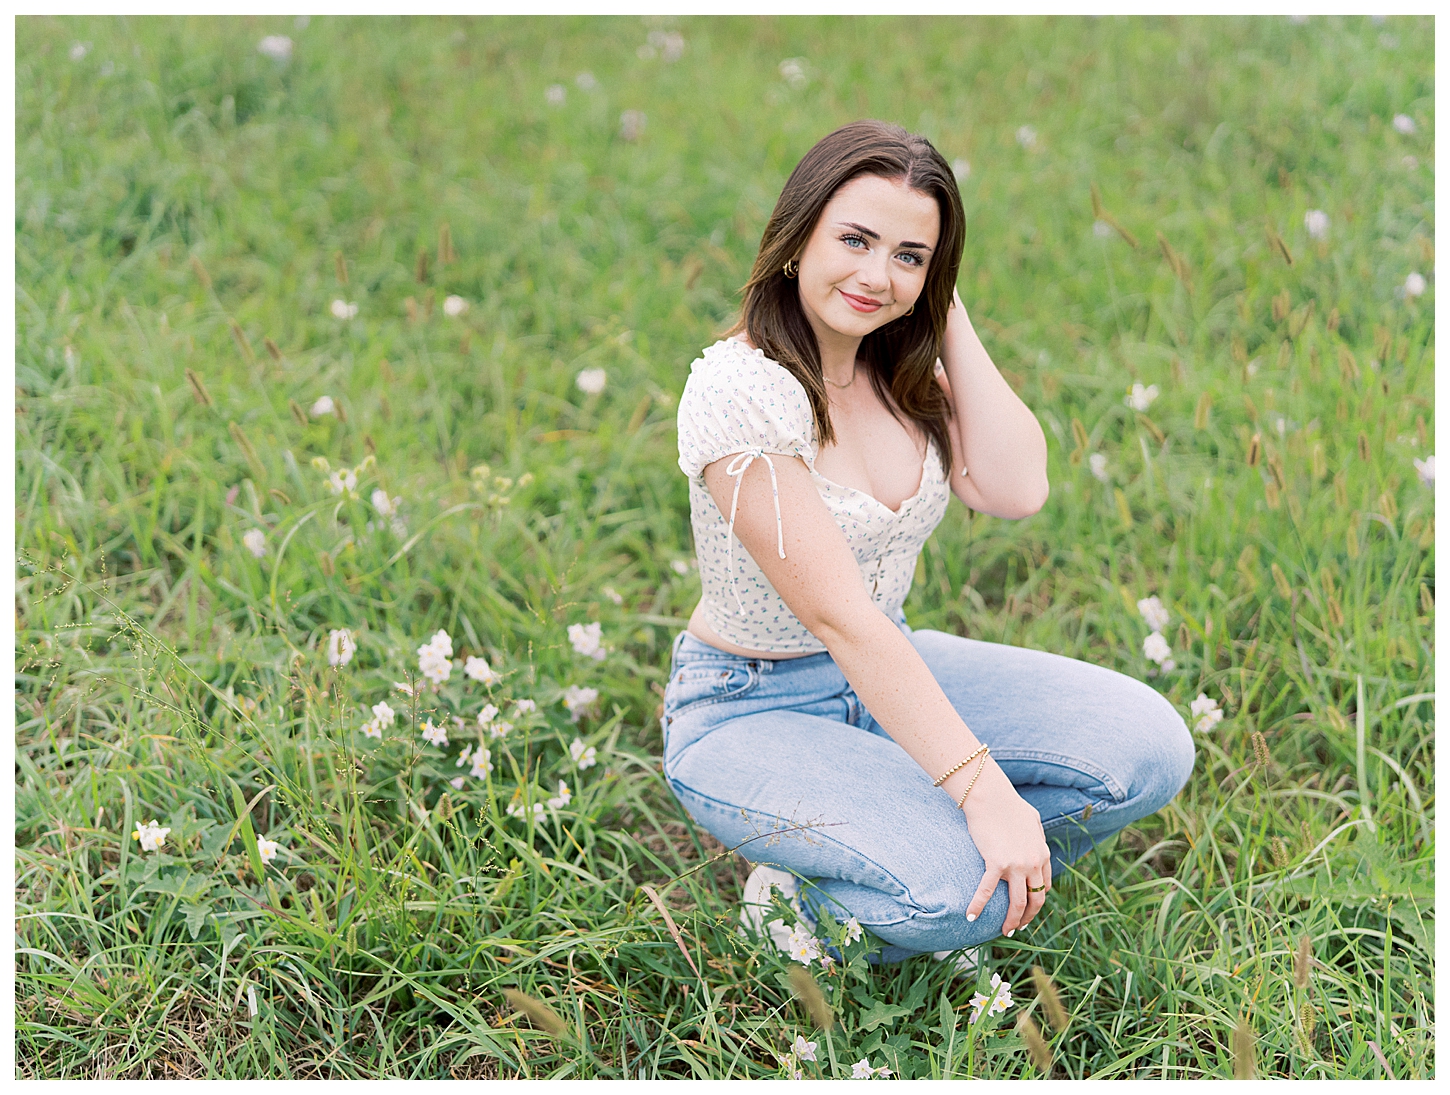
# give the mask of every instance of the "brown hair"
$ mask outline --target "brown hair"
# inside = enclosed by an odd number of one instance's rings
[[[729,334],[745,331],[753,345],[787,369],[805,387],[821,444],[834,442],[818,343],[801,307],[795,283],[783,275],[783,264],[801,254],[826,204],[842,185],[860,176],[875,176],[898,181],[937,200],[940,216],[939,239],[912,315],[897,318],[862,339],[861,350],[875,390],[887,406],[916,422],[935,442],[946,469],[951,467],[952,451],[947,423],[952,408],[934,377],[934,366],[940,354],[964,244],[964,213],[953,173],[941,154],[923,137],[882,121],[862,120],[837,129],[809,150],[789,176],[765,230],[750,277],[744,287],[741,317]]]

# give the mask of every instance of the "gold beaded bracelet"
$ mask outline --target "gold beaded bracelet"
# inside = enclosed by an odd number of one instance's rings
[[[983,744],[977,749],[959,763],[951,768],[933,783],[933,787],[939,787],[953,775],[964,767],[977,757],[988,750],[987,745]]]
[[[959,810],[963,808],[966,800],[985,767],[989,756],[983,756],[982,760],[967,787],[963,795],[956,805]]]

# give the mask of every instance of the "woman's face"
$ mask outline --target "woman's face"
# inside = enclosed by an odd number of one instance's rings
[[[798,291],[803,309],[819,339],[835,341],[830,335],[859,339],[905,314],[921,293],[940,228],[939,208],[932,196],[908,188],[904,181],[863,175],[843,184],[827,203],[799,259]]]

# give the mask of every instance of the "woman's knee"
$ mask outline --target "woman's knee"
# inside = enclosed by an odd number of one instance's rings
[[[1191,776],[1195,759],[1195,747],[1186,722],[1169,700],[1140,682],[1134,682],[1137,686],[1128,707],[1124,712],[1123,733],[1116,738],[1121,783],[1128,789],[1128,798],[1140,800],[1148,813],[1154,812],[1172,800],[1186,784]]]

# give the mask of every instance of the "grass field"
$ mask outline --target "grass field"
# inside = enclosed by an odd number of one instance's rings
[[[17,349],[16,1039],[19,1077],[775,1077],[798,1034],[819,1045],[805,1075],[848,1076],[858,1059],[909,1077],[1039,1075],[1017,1019],[1035,1019],[1056,1077],[1433,1076],[1434,498],[1414,464],[1433,453],[1433,33],[1430,19],[311,19],[228,19],[21,18],[17,25]],[[995,360],[1047,429],[1052,496],[1039,515],[1014,524],[953,509],[925,551],[906,613],[913,625],[1057,651],[1148,679],[1188,716],[1201,692],[1225,714],[1201,733],[1195,777],[1175,803],[1076,865],[1029,931],[995,942],[975,982],[925,958],[874,968],[859,953],[815,977],[835,1017],[829,1033],[793,995],[787,961],[734,932],[742,864],[690,824],[659,777],[659,705],[671,641],[698,597],[673,410],[691,361],[728,321],[777,191],[800,154],[833,126],[880,116],[926,133],[958,168],[969,220],[960,291]],[[498,677],[424,681],[416,651],[441,629]],[[1138,599],[1166,604],[1173,669],[1148,661]],[[1013,1007],[971,1024],[969,1000],[994,972],[1012,985]],[[568,627],[601,624],[602,659],[577,653]],[[1033,965],[1054,979],[1067,1022],[1037,997]],[[329,635],[344,628],[357,645],[346,665],[329,665]],[[156,851],[131,836],[153,819],[170,831]],[[397,718],[373,738],[364,725],[385,699]],[[459,767],[457,750],[482,743],[490,761]],[[289,57],[258,50],[266,35],[291,37]]]

